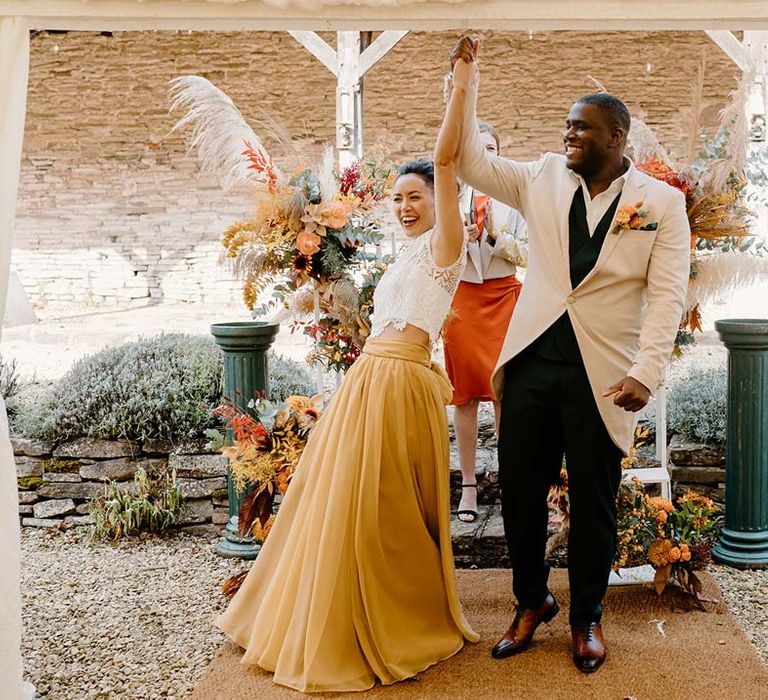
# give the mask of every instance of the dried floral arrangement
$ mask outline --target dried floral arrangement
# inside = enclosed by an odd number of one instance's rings
[[[319,419],[321,410],[320,397],[290,396],[281,407],[262,399],[251,399],[244,408],[229,400],[215,410],[215,414],[221,418],[231,439],[217,430],[210,430],[206,433],[210,440],[208,447],[222,452],[229,460],[230,476],[238,493],[244,495],[238,516],[239,533],[243,536],[254,534],[262,541],[266,538],[271,521],[275,496],[285,494],[313,427]]]
[[[340,171],[335,164],[334,150],[327,146],[320,163],[307,164],[288,137],[277,128],[267,126],[287,153],[285,170],[277,166],[263,144],[228,97],[208,81],[195,75],[174,79],[171,90],[171,111],[185,111],[174,129],[192,125],[192,147],[197,149],[203,168],[219,174],[224,184],[247,183],[252,194],[253,209],[249,219],[231,224],[223,234],[224,259],[242,282],[244,304],[258,315],[280,308],[293,320],[293,329],[300,329],[313,340],[314,347],[307,360],[320,363],[327,368],[345,371],[355,360],[370,329],[368,320],[372,307],[371,279],[375,281],[383,270],[383,264],[373,252],[382,239],[383,202],[389,198],[397,168],[381,146],[373,149],[363,158]],[[260,295],[270,288],[270,301],[259,305]]]
[[[685,347],[695,342],[694,334],[702,330],[701,309],[705,304],[768,275],[768,260],[764,256],[765,243],[750,234],[752,214],[746,205],[749,131],[745,107],[754,76],[753,70],[745,70],[736,90],[731,94],[729,104],[721,111],[719,124],[713,137],[699,148],[702,133],[701,116],[705,106],[703,97],[705,65],[701,64],[694,88],[687,139],[687,153],[676,162],[668,150],[660,144],[650,127],[640,118],[633,117],[629,140],[638,169],[673,186],[684,194],[691,231],[691,272],[685,312],[675,344],[675,355],[679,356]]]
[[[647,494],[643,485],[637,478],[631,477],[621,481],[617,501],[617,546],[612,567],[620,574],[622,569],[651,564],[656,571],[654,586],[658,595],[662,594],[670,581],[675,581],[690,597],[695,607],[704,610],[704,601],[701,597],[701,583],[695,572],[706,568],[711,559],[711,552],[722,525],[722,515],[718,507],[711,499],[689,490],[673,502]],[[558,484],[551,488],[549,496],[550,528],[555,531],[547,546],[548,556],[567,543],[570,513],[567,469],[564,463]],[[649,429],[640,426],[636,431],[634,445],[622,463],[622,468],[631,471],[637,460],[637,450],[649,440]]]
[[[262,544],[268,536],[275,519],[274,506],[276,497],[285,495],[312,430],[320,418],[322,406],[322,397],[290,396],[280,407],[261,398],[250,400],[244,407],[232,401],[226,401],[214,411],[224,424],[225,433],[213,429],[205,432],[209,438],[208,449],[221,451],[229,460],[230,477],[237,492],[243,496],[238,514],[238,529],[241,536],[251,536]],[[223,585],[223,593],[230,597],[236,594],[247,574],[247,570],[227,579]]]

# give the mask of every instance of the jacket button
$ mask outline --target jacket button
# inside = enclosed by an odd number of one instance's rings
[[[568,296],[566,300],[566,301],[568,304],[572,304],[574,300],[573,296]]]

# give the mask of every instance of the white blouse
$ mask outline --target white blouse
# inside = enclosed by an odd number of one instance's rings
[[[391,325],[400,331],[410,324],[427,332],[433,344],[438,338],[444,321],[460,281],[466,262],[466,233],[462,250],[454,264],[442,268],[434,262],[431,250],[432,229],[407,243],[394,263],[390,265],[377,285],[374,294],[371,337],[379,336],[387,325]]]

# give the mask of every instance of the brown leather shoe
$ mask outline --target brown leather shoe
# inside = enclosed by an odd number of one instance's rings
[[[509,629],[499,642],[492,649],[492,656],[497,659],[505,658],[525,651],[529,645],[539,624],[551,621],[560,609],[554,597],[549,593],[543,603],[535,608],[519,608]]]
[[[573,659],[577,668],[584,673],[591,673],[597,670],[602,665],[606,658],[606,650],[601,625],[595,621],[586,625],[571,626],[573,646]]]

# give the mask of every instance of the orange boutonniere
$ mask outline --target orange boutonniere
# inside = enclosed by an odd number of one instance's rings
[[[623,231],[628,230],[636,230],[642,228],[648,211],[642,210],[643,200],[633,205],[625,205],[620,208],[617,213],[614,220],[614,225],[610,232],[616,236]]]

